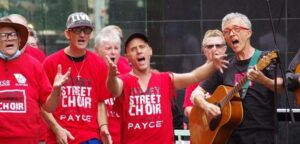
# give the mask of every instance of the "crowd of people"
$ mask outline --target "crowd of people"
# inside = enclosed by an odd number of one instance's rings
[[[279,69],[256,69],[254,66],[259,59],[263,59],[269,52],[260,50],[251,45],[252,27],[251,22],[246,15],[239,13],[229,13],[222,18],[221,30],[215,29],[206,31],[202,43],[201,48],[207,60],[204,64],[187,73],[161,72],[151,68],[150,63],[153,53],[151,44],[146,34],[142,33],[133,33],[123,42],[123,33],[121,28],[115,25],[104,27],[100,32],[95,34],[95,42],[93,51],[87,48],[90,41],[93,37],[94,24],[85,12],[74,12],[68,16],[64,35],[69,44],[58,51],[46,57],[38,48],[38,38],[36,32],[29,26],[26,18],[18,14],[11,14],[0,19],[0,129],[0,142],[8,144],[16,143],[31,144],[43,143],[50,144],[140,144],[144,143],[159,144],[174,144],[172,104],[177,89],[186,89],[183,108],[185,116],[189,117],[194,106],[202,110],[206,116],[214,118],[222,116],[223,109],[219,104],[209,102],[218,86],[222,85],[235,87],[245,76],[249,82],[238,92],[242,106],[242,119],[238,126],[233,128],[229,138],[223,143],[236,144],[273,144],[276,131],[275,89],[280,93],[283,89],[283,78],[287,77],[289,90],[294,91],[300,87],[300,75],[295,72],[300,58],[300,50],[290,64],[287,75],[283,77]],[[228,59],[226,54],[227,46],[233,51],[234,56]],[[125,53],[121,56],[122,42]],[[190,139],[196,143],[198,140]],[[276,70],[278,75],[273,75]]]

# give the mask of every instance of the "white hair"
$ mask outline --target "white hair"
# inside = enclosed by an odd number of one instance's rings
[[[102,47],[104,43],[108,43],[113,44],[117,46],[121,49],[121,40],[118,34],[114,32],[105,30],[106,31],[101,31],[100,34],[99,32],[95,38],[95,45],[94,47],[95,49],[100,48]]]
[[[236,12],[235,13],[233,12],[228,14],[222,19],[222,30],[224,30],[224,23],[228,21],[230,21],[236,18],[240,18],[247,26],[251,31],[252,29],[252,25],[250,21],[246,15]]]
[[[119,26],[115,25],[107,25],[109,26],[105,26],[102,30],[103,31],[110,31],[115,32],[119,35],[121,39],[123,38],[123,34],[122,30]]]

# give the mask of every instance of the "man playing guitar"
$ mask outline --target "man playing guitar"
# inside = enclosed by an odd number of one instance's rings
[[[252,58],[258,50],[253,47],[250,43],[250,39],[252,35],[251,22],[245,15],[238,13],[230,13],[225,16],[222,21],[222,30],[227,44],[236,55],[230,59],[228,67],[223,73],[219,72],[215,72],[211,77],[199,85],[194,91],[191,99],[194,103],[195,107],[204,111],[205,118],[204,116],[197,116],[204,120],[208,117],[216,117],[221,119],[227,115],[219,104],[211,103],[204,97],[204,93],[208,92],[212,95],[219,85],[231,86],[232,87],[237,85],[243,77],[246,77],[249,81],[248,87],[243,91],[239,91],[241,97],[237,96],[236,101],[240,101],[241,105],[240,106],[241,109],[239,114],[241,115],[240,121],[237,121],[236,128],[234,127],[230,128],[226,127],[227,129],[231,129],[228,133],[228,137],[218,142],[215,141],[207,142],[205,137],[201,139],[197,140],[192,139],[193,142],[204,143],[215,143],[244,144],[274,144],[275,128],[275,118],[276,114],[275,107],[274,89],[275,80],[274,71],[267,69],[260,71],[249,67]],[[277,77],[277,90],[283,90],[283,81],[281,77]],[[268,52],[263,52],[257,57],[260,58]],[[220,134],[218,136],[226,135],[226,133]],[[189,129],[193,129],[191,124]],[[208,129],[212,128],[210,124]],[[236,109],[232,108],[233,112]],[[193,109],[191,115],[192,118]],[[213,137],[218,139],[218,137]]]

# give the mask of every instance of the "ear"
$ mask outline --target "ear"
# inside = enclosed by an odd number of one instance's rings
[[[251,37],[253,32],[251,31],[253,30],[248,30],[248,33],[247,34],[249,39]]]
[[[152,56],[153,52],[152,47],[149,46],[150,50],[150,56]]]
[[[70,38],[70,34],[68,30],[66,29],[64,32],[65,37],[69,40]]]
[[[93,30],[92,33],[91,33],[89,38],[90,40],[93,39],[94,35],[94,34]]]

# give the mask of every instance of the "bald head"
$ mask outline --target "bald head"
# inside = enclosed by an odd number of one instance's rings
[[[27,27],[28,26],[28,22],[26,18],[23,16],[19,14],[12,14],[7,17],[13,22],[16,23],[21,24]]]

